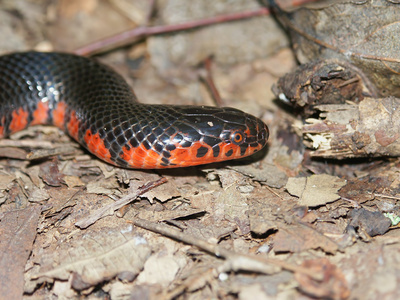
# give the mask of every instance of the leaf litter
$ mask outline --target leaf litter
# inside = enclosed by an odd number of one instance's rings
[[[359,57],[352,55],[350,62],[335,54],[335,61],[322,62],[333,57],[326,54],[285,81],[277,78],[294,69],[295,62],[286,36],[270,16],[246,21],[222,24],[188,32],[150,38],[148,44],[141,43],[129,49],[116,50],[101,57],[127,78],[144,103],[211,104],[211,98],[199,81],[195,66],[204,59],[204,53],[217,53],[212,72],[225,104],[240,108],[261,117],[268,123],[271,133],[268,149],[256,159],[181,170],[155,171],[124,170],[112,167],[92,157],[59,131],[42,127],[28,129],[7,142],[1,141],[2,157],[0,168],[0,253],[2,293],[10,298],[58,297],[69,299],[80,297],[109,297],[113,299],[206,298],[247,299],[257,293],[261,299],[310,297],[335,299],[397,297],[397,251],[399,240],[398,228],[383,213],[399,214],[399,166],[397,158],[351,161],[347,151],[336,151],[345,161],[317,159],[319,149],[309,150],[311,137],[330,142],[337,134],[347,135],[329,146],[343,147],[342,141],[352,141],[352,150],[365,148],[371,140],[378,144],[371,153],[393,153],[396,131],[379,131],[369,123],[364,126],[361,121],[365,111],[378,109],[377,120],[389,128],[396,113],[387,109],[398,103],[388,95],[398,96],[393,81],[384,92],[379,88],[387,83],[386,75],[396,68],[395,62],[384,60],[382,77],[370,79],[366,64],[353,67]],[[46,3],[18,0],[11,7],[23,16],[20,20],[6,7],[0,6],[0,19],[10,21],[2,28],[23,28],[12,24],[19,24],[36,30],[29,41],[17,34],[1,52],[48,47],[57,50],[72,50],[85,43],[89,36],[93,40],[127,29],[147,15],[149,7],[136,8],[139,15],[124,14],[120,7],[124,1],[102,1]],[[293,42],[302,39],[296,55],[302,63],[311,62],[315,57],[315,28],[303,19],[342,17],[336,12],[369,9],[368,2],[357,6],[347,1],[326,1],[325,6],[307,7],[288,13],[289,20],[303,25],[298,37],[292,33]],[[205,1],[196,9],[184,0],[163,1],[159,8],[164,22],[177,22],[232,12],[230,6],[214,6],[214,1]],[[355,44],[350,35],[326,53],[346,48],[345,42],[352,42],[352,54],[367,51],[379,61],[392,55],[387,47],[380,52],[373,46],[397,25],[389,20],[364,36],[370,38]],[[274,82],[278,84],[277,94],[292,95],[294,112],[275,102],[270,88]],[[259,9],[258,2],[238,1],[236,9]],[[220,43],[228,45],[222,52],[212,31],[225,33]],[[176,51],[189,45],[202,45],[195,51]],[[87,24],[77,22],[80,14],[86,15]],[[244,44],[243,39],[251,40],[243,49],[233,43]],[[180,15],[166,15],[168,11],[182,11]],[[372,100],[374,95],[382,95],[383,101]],[[176,46],[175,53],[161,52],[171,48]],[[304,127],[299,115],[308,117]],[[323,97],[336,103],[319,102]],[[36,154],[25,159],[32,148]],[[323,114],[316,119],[315,109]],[[381,11],[373,16],[388,15]],[[138,196],[147,187],[149,191]]]

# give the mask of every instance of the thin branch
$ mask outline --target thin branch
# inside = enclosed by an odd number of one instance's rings
[[[217,88],[214,81],[212,74],[212,68],[211,70],[212,64],[212,59],[209,57],[204,60],[203,65],[205,72],[199,72],[199,76],[201,80],[205,85],[209,92],[212,98],[216,105],[216,106],[220,107],[224,106],[223,101]]]
[[[270,12],[268,8],[259,8],[259,9],[251,11],[228,14],[184,23],[179,24],[165,25],[149,27],[139,27],[104,39],[75,50],[74,53],[79,55],[88,56],[112,48],[119,46],[130,44],[146,37],[154,35],[158,35],[186,30],[213,25],[215,24],[235,21],[260,16],[269,15]]]
[[[268,274],[276,273],[281,268],[294,272],[305,274],[318,281],[322,280],[322,274],[316,273],[305,268],[287,263],[283,261],[264,258],[259,256],[237,253],[224,248],[218,245],[210,243],[197,237],[193,237],[173,228],[138,218],[134,218],[130,222],[137,226],[182,242],[186,244],[192,245],[219,258],[225,259],[226,261],[218,270],[219,273],[233,271],[247,271]]]

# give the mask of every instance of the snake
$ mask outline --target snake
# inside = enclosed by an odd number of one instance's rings
[[[91,153],[106,162],[122,168],[145,169],[159,169],[195,166],[245,157],[261,150],[267,143],[269,132],[267,125],[260,119],[235,108],[206,106],[147,104],[139,102],[133,90],[121,75],[108,66],[93,59],[67,53],[30,51],[6,54],[0,57],[0,139],[33,125],[54,125],[65,132]]]

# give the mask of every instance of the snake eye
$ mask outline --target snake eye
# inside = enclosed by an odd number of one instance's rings
[[[231,136],[231,139],[234,144],[239,145],[243,143],[245,138],[244,133],[240,131],[235,131],[237,132],[233,132]]]

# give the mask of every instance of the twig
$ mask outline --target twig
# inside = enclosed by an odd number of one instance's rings
[[[266,186],[267,189],[276,196],[282,200],[284,200],[282,196],[277,193],[268,186]]]
[[[139,188],[135,193],[128,194],[117,201],[109,205],[103,206],[105,207],[99,209],[86,218],[80,220],[75,223],[76,226],[82,229],[86,228],[91,225],[98,220],[106,216],[111,215],[115,212],[114,211],[126,205],[135,199],[139,196],[156,187],[166,182],[168,180],[163,177],[159,179],[148,183]]]
[[[126,45],[132,43],[148,36],[157,35],[174,32],[203,27],[215,24],[245,19],[259,16],[268,15],[270,12],[268,8],[259,8],[259,9],[251,11],[228,14],[184,23],[178,24],[147,27],[139,27],[104,39],[75,50],[74,53],[79,55],[88,56],[117,46]]]
[[[223,101],[213,79],[211,67],[212,63],[212,59],[209,57],[204,60],[203,64],[205,72],[199,72],[199,76],[209,91],[212,98],[217,106],[220,107],[224,106]]]
[[[155,232],[184,243],[195,246],[202,250],[214,255],[219,258],[223,258],[227,261],[218,269],[218,273],[232,271],[247,271],[265,274],[269,274],[277,272],[279,268],[308,275],[315,280],[319,281],[323,279],[322,274],[316,273],[305,268],[290,264],[283,261],[275,260],[247,254],[242,254],[234,252],[217,245],[209,243],[207,241],[187,235],[184,233],[173,228],[138,218],[135,218],[130,221],[136,226]]]
[[[341,199],[348,202],[355,208],[359,208],[361,207],[359,203],[356,201],[345,197],[341,197]]]
[[[377,197],[385,198],[389,199],[400,200],[400,197],[387,195],[376,193],[374,193],[374,196]]]

